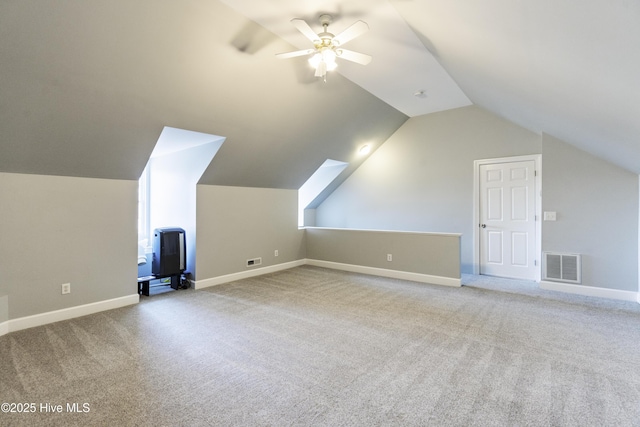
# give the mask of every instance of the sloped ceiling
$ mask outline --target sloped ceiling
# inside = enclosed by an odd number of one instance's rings
[[[640,172],[640,41],[640,2],[633,0],[519,0],[495,0],[479,1],[457,0],[391,0],[400,13],[473,102],[530,130],[547,133],[611,161],[636,173]]]
[[[302,17],[313,25],[319,13],[328,12],[339,18],[333,26],[337,32],[358,18],[370,23],[370,31],[347,46],[371,54],[374,59],[366,69],[340,65],[338,71],[410,117],[473,103],[534,132],[550,134],[634,172],[640,172],[640,2],[633,0],[608,1],[602,0],[492,0],[480,1],[458,0],[326,0],[319,1],[277,0],[258,2],[250,0],[222,0],[302,49],[309,44],[277,16]],[[424,90],[429,98],[420,100],[411,96],[415,90]],[[418,47],[411,39],[412,35],[419,40]]]
[[[339,59],[338,72],[408,116],[415,116],[470,105],[471,102],[434,56],[388,0],[315,0],[311,1],[289,0],[258,1],[254,0],[220,0],[223,2],[294,45],[300,50],[312,47],[311,42],[294,27],[290,20],[296,18],[303,18],[316,33],[324,31],[318,19],[320,14],[329,14],[333,19],[327,30],[336,36],[359,19],[367,23],[369,30],[345,45],[346,49],[368,54],[373,57],[372,62],[365,66]],[[415,97],[417,92],[423,92],[425,96]]]
[[[363,160],[354,153],[365,142],[378,146],[409,117],[474,103],[537,133],[547,133],[640,174],[640,25],[640,1],[514,0],[346,0],[342,1],[256,0],[107,1],[101,0],[8,0],[0,3],[0,171],[137,180],[164,126],[224,136],[226,141],[203,176],[202,183],[283,188],[297,188],[328,158],[351,163],[345,177]],[[313,77],[303,58],[276,60],[273,55],[302,47],[307,41],[290,26],[289,19],[300,16],[312,23],[322,11],[334,14],[336,32],[359,18],[369,23],[371,31],[350,43],[349,48],[373,55],[371,65],[341,64],[325,84]],[[416,99],[413,92],[425,89],[428,98]]]
[[[276,61],[275,53],[292,49],[291,45],[219,2],[208,0],[157,1],[153,0],[83,0],[57,1],[22,0],[0,2],[0,171],[120,179],[138,179],[164,126],[223,136],[226,140],[200,182],[213,184],[297,189],[328,158],[350,162],[351,171],[364,159],[355,156],[361,144],[381,145],[408,117],[340,75],[332,75],[330,85],[316,79],[303,61]]]

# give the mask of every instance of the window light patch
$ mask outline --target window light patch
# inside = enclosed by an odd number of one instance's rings
[[[319,194],[346,168],[349,163],[329,159],[328,158],[300,188],[298,192],[298,225],[301,226],[307,225],[304,220],[304,212]]]

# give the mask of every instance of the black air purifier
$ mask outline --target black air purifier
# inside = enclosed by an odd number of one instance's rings
[[[185,231],[180,228],[158,228],[154,230],[153,245],[152,275],[160,276],[178,275],[186,271],[186,250]]]

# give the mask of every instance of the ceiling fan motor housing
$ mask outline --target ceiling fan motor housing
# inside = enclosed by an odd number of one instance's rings
[[[333,19],[331,15],[327,14],[322,14],[321,16],[320,14],[319,20],[322,26],[326,28],[326,27],[332,23]]]
[[[337,45],[339,41],[333,41],[335,35],[327,31],[328,26],[332,21],[332,15],[322,14],[319,19],[321,24],[324,28],[323,32],[318,33],[318,37],[320,38],[319,42],[315,45],[317,49],[324,47],[328,47],[332,45]]]

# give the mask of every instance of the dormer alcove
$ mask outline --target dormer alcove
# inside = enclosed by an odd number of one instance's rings
[[[151,274],[151,237],[154,229],[165,227],[179,227],[185,230],[186,238],[187,270],[195,276],[196,244],[196,184],[225,140],[225,137],[165,126],[159,138],[141,177],[139,187],[139,210],[138,233],[139,255],[138,276],[145,276]]]

